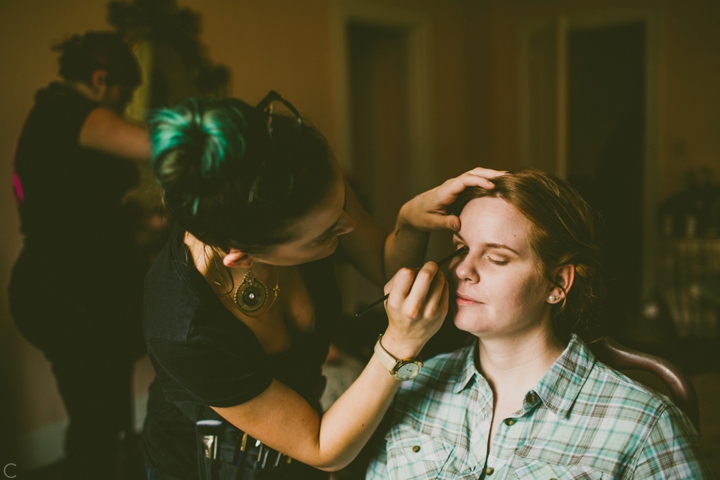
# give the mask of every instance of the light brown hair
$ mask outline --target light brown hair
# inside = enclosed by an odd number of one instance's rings
[[[554,278],[557,268],[566,265],[575,265],[575,280],[563,302],[553,307],[553,324],[556,334],[563,339],[568,339],[571,333],[576,333],[588,341],[593,335],[604,294],[601,278],[601,247],[598,232],[600,216],[580,195],[575,189],[562,180],[538,170],[528,169],[494,178],[495,189],[472,188],[466,189],[451,207],[450,212],[458,215],[470,200],[483,197],[501,198],[521,212],[533,225],[530,239],[531,245],[541,262],[546,277],[557,286]]]

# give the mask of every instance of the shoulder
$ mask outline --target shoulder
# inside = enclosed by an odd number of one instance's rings
[[[674,407],[671,401],[665,396],[631,379],[622,373],[600,362],[596,361],[585,384],[580,393],[579,400],[592,401],[604,404],[610,408],[609,413],[622,417],[640,424],[652,425],[670,406]]]
[[[251,346],[254,351],[258,345],[256,337],[248,327],[224,307],[217,295],[198,271],[183,241],[184,231],[178,227],[174,227],[166,244],[147,273],[144,285],[143,320],[146,340],[150,348],[155,344],[162,343],[169,347],[174,345],[184,348],[190,346],[197,347],[201,346],[230,351]]]
[[[60,116],[82,115],[86,115],[99,106],[97,102],[84,97],[72,88],[57,82],[53,82],[45,88],[38,91],[35,97],[35,107],[39,110]]]
[[[613,438],[612,442],[622,446],[627,455],[640,449],[662,415],[670,408],[676,408],[668,398],[639,383],[632,380],[623,374],[598,361],[594,361],[567,415],[568,425],[572,424],[591,435],[593,442],[605,442],[607,438]]]
[[[34,105],[25,123],[22,136],[29,136],[35,139],[39,136],[44,139],[32,148],[44,148],[49,144],[57,148],[58,144],[77,143],[80,130],[85,121],[92,111],[97,108],[98,104],[81,96],[71,88],[58,83],[51,83],[48,87],[41,89],[36,93]]]
[[[666,397],[596,360],[567,417],[567,425],[573,425],[572,430],[583,434],[584,440],[583,446],[599,464],[606,462],[619,469],[615,473],[624,477],[646,462],[655,463],[658,473],[663,471],[662,461],[668,460],[667,466],[698,462],[697,433],[686,415],[681,411]],[[613,445],[612,451],[617,452],[621,458],[611,457],[604,446]],[[680,475],[672,478],[702,478]]]
[[[597,382],[607,388],[615,389],[617,396],[625,396],[629,399],[657,406],[659,408],[671,404],[670,400],[665,396],[660,394],[654,390],[630,378],[624,374],[601,362],[596,360],[588,381]]]
[[[612,430],[616,438],[624,434],[634,445],[634,477],[639,478],[661,476],[665,478],[704,478],[707,473],[706,467],[703,463],[699,445],[699,437],[689,418],[665,396],[629,378],[625,375],[600,362],[596,362],[589,380],[594,381],[600,387],[595,395],[599,399],[606,399],[601,403],[613,424]]]
[[[637,455],[634,473],[634,478],[648,478],[652,477],[673,478],[691,478],[696,479],[711,478],[709,470],[703,459],[698,434],[687,416],[673,404],[669,404],[665,410],[658,417]]]
[[[187,341],[192,329],[198,326],[204,318],[212,318],[213,292],[196,269],[184,246],[182,230],[174,226],[167,242],[146,274],[144,285],[144,295],[143,318],[146,339],[150,342],[159,338],[181,342]]]

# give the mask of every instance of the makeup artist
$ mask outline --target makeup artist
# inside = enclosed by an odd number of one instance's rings
[[[13,182],[25,242],[14,267],[9,288],[10,306],[16,325],[27,340],[42,350],[51,364],[70,421],[66,435],[64,471],[57,478],[114,478],[120,432],[131,423],[131,377],[134,361],[143,351],[141,325],[142,271],[135,254],[133,228],[121,205],[124,194],[137,185],[139,178],[134,160],[150,160],[148,131],[123,119],[122,114],[142,78],[135,57],[120,35],[110,32],[90,32],[72,37],[54,47],[59,53],[60,79],[38,91],[16,146]]]
[[[459,228],[458,217],[445,215],[445,209],[467,185],[493,188],[489,179],[499,173],[477,168],[412,199],[400,209],[395,230],[388,235],[363,210],[319,131],[306,124],[292,105],[274,91],[254,107],[240,100],[189,99],[176,108],[158,111],[150,121],[154,171],[163,189],[164,202],[175,224],[170,239],[146,277],[144,319],[147,348],[158,377],[151,386],[143,442],[148,479],[175,480],[263,478],[327,479],[327,472],[347,466],[370,436],[402,380],[411,379],[418,371],[417,355],[427,340],[438,330],[447,310],[447,283],[434,262],[422,263],[430,230]],[[321,416],[318,401],[324,385],[321,368],[328,351],[330,330],[340,314],[340,300],[331,255],[337,250],[378,286],[386,283],[389,326],[376,345],[376,353],[355,383]]]

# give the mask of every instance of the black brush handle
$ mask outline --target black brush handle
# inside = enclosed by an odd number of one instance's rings
[[[459,249],[448,255],[439,261],[437,263],[439,267],[445,264],[455,257],[463,253],[467,252],[467,246]],[[387,300],[390,294],[385,295],[374,302],[362,312],[356,314],[356,318],[361,316],[371,310],[371,309]]]

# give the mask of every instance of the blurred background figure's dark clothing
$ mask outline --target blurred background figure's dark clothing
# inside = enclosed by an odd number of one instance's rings
[[[42,350],[50,362],[69,417],[66,446],[67,465],[80,465],[90,478],[113,479],[120,433],[132,425],[131,380],[134,360],[144,351],[140,322],[143,270],[135,251],[133,220],[122,209],[122,198],[140,181],[137,169],[132,162],[81,147],[79,143],[80,132],[88,116],[99,104],[84,97],[72,88],[60,83],[53,83],[38,93],[17,144],[14,185],[24,239],[23,249],[13,269],[9,290],[11,309],[16,325],[28,341]]]

